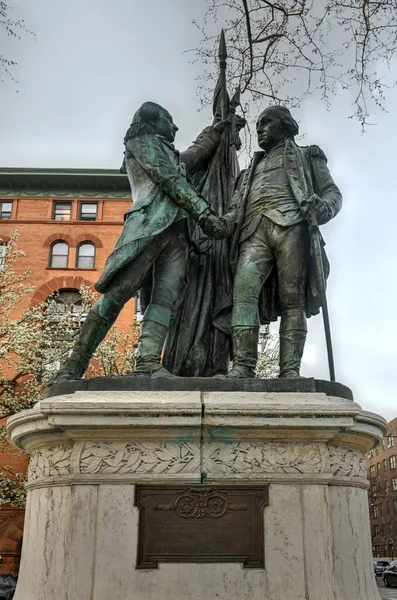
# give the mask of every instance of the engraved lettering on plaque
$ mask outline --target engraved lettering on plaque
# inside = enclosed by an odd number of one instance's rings
[[[263,511],[268,502],[268,486],[221,486],[193,485],[188,487],[176,486],[157,486],[143,485],[136,488],[135,504],[140,510],[137,568],[156,568],[159,562],[241,562],[245,568],[264,568],[264,538]]]

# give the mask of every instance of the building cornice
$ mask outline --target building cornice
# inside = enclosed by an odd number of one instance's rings
[[[127,176],[114,169],[48,169],[0,168],[0,197],[24,197],[97,198],[131,198],[131,194]]]

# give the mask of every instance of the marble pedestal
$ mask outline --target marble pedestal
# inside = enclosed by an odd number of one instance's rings
[[[288,382],[272,391],[269,382],[243,391],[211,391],[209,383],[190,382],[190,390],[166,391],[159,380],[148,389],[112,389],[112,382],[95,391],[88,385],[42,400],[34,409],[14,415],[7,424],[14,444],[30,454],[27,509],[20,575],[15,600],[151,600],[167,598],[178,600],[374,600],[379,598],[373,573],[364,454],[382,438],[387,422],[353,402],[343,385],[298,384],[303,391],[288,391]],[[195,564],[160,564],[158,569],[136,570],[138,509],[133,505],[135,483],[166,483],[189,484],[202,482],[213,484],[269,484],[269,503],[264,512],[265,569],[244,569],[237,563]]]

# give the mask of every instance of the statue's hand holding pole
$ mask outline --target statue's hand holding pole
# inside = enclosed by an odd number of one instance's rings
[[[313,194],[308,200],[301,203],[301,210],[306,219],[311,226],[317,226],[320,224],[322,224],[328,220],[329,212],[328,206],[326,202],[316,194]]]
[[[219,121],[213,126],[213,129],[219,133],[222,133],[224,130],[226,126],[230,126],[231,124],[231,119],[230,114],[226,119]]]

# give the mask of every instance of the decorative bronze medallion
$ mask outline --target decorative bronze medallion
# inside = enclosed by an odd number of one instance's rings
[[[178,486],[163,486],[138,485],[136,489],[135,504],[140,510],[137,568],[157,568],[159,562],[241,562],[245,568],[264,568],[264,536],[263,511],[268,502],[268,486],[212,486],[204,485]]]

